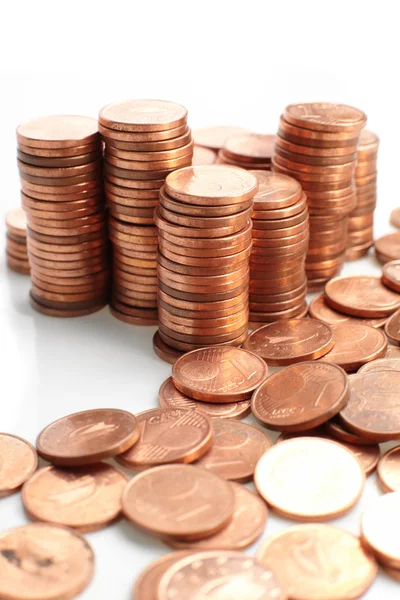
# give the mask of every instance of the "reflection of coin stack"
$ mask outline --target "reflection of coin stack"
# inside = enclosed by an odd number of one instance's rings
[[[153,218],[154,209],[158,204],[159,190],[166,176],[174,170],[191,164],[193,148],[190,130],[187,125],[187,110],[180,105],[170,102],[155,100],[135,100],[107,105],[99,114],[99,128],[105,143],[105,191],[110,214],[109,233],[113,246],[113,277],[112,314],[125,322],[148,325],[157,324],[157,293],[156,252],[158,240]]]
[[[379,138],[373,133],[363,129],[357,150],[357,166],[355,172],[355,180],[357,192],[357,204],[355,209],[350,213],[349,218],[348,247],[346,253],[346,260],[355,260],[365,255],[373,244],[373,218],[376,205],[377,195],[377,158],[379,143]]]
[[[259,181],[259,190],[254,198],[253,223],[253,246],[250,261],[250,286],[249,301],[251,326],[258,326],[271,321],[302,316],[307,312],[307,306],[305,302],[307,283],[305,271],[305,260],[309,235],[307,202],[300,184],[292,178],[280,174],[262,171],[252,171]]]
[[[221,149],[218,154],[218,164],[226,164],[238,166],[247,169],[254,169],[271,170],[271,162],[274,150],[276,135],[256,134],[247,134],[229,138]]]
[[[32,282],[31,297],[32,306],[40,312],[53,316],[72,317],[95,312],[107,304],[109,293],[109,257],[106,221],[102,188],[101,155],[101,140],[95,119],[68,115],[43,117],[22,124],[17,128],[18,150],[18,162],[22,191],[22,203],[28,218],[28,248]]]
[[[292,176],[300,182],[307,196],[310,219],[310,239],[306,262],[306,270],[310,292],[322,288],[327,281],[339,271],[344,260],[347,243],[348,215],[355,208],[356,198],[354,179],[354,171],[356,164],[358,139],[367,117],[359,110],[342,105],[323,103],[289,105],[280,120],[273,162],[274,171]]]
[[[248,295],[249,273],[248,260],[251,248],[251,216],[253,204],[253,197],[257,189],[257,180],[252,174],[240,169],[211,165],[181,169],[168,176],[160,195],[160,205],[156,211],[156,223],[159,231],[158,282],[159,336],[166,345],[180,351],[187,351],[208,345],[221,344],[240,345],[246,336],[248,323]]]
[[[25,211],[21,208],[17,208],[12,210],[7,214],[5,219],[7,231],[6,236],[6,247],[7,265],[12,270],[22,274],[30,274],[30,269],[27,249],[26,234],[27,220]]]

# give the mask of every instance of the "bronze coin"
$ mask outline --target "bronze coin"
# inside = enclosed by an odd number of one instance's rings
[[[215,436],[211,448],[196,462],[197,466],[209,470],[225,479],[244,483],[252,479],[255,467],[261,456],[272,446],[272,442],[266,434],[257,428],[239,421],[223,420],[216,420],[213,424]]]
[[[76,309],[66,309],[52,308],[45,306],[39,302],[30,294],[29,300],[32,307],[38,312],[47,316],[50,316],[58,318],[74,318],[82,316],[86,316],[94,313],[102,309],[108,303],[103,301],[93,305],[86,308]]]
[[[400,259],[400,232],[388,234],[383,236],[374,242],[376,252],[385,257],[389,261]]]
[[[18,143],[35,148],[67,148],[89,144],[93,143],[100,139],[98,132],[98,125],[96,120],[88,117],[73,115],[51,115],[53,116],[40,117],[20,124],[17,129],[17,137]]]
[[[389,450],[380,458],[377,469],[377,480],[381,489],[384,493],[400,491],[400,446],[396,446]]]
[[[220,227],[197,228],[171,223],[162,216],[161,212],[165,213],[165,211],[161,211],[159,205],[154,212],[154,222],[159,229],[159,230],[164,231],[174,236],[200,238],[215,238],[220,239],[237,233],[243,230],[246,226],[248,222],[245,218],[228,225],[224,225]],[[245,211],[245,217],[252,211]]]
[[[118,168],[137,171],[144,171],[148,172],[153,171],[155,172],[183,167],[191,164],[192,153],[179,157],[171,159],[147,161],[140,160],[136,160],[134,156],[133,156],[128,160],[120,158],[108,153],[107,148],[104,156],[107,163],[108,164]]]
[[[159,188],[151,189],[139,189],[128,187],[123,187],[119,185],[111,183],[110,181],[104,180],[104,187],[106,195],[111,197],[115,201],[121,204],[126,203],[129,205],[130,200],[141,200],[145,202],[148,199],[153,199],[158,200],[159,196]]]
[[[203,348],[207,346],[211,347],[232,341],[246,332],[248,327],[247,318],[246,318],[235,327],[227,332],[219,330],[218,333],[203,334],[200,332],[188,333],[184,333],[177,331],[173,323],[166,324],[160,320],[159,325],[159,331],[162,332],[171,338],[188,344],[195,344]],[[245,398],[237,398],[233,396],[225,399],[229,402],[239,399],[247,399]],[[222,401],[218,399],[217,401]]]
[[[274,151],[275,141],[275,135],[250,133],[246,133],[237,136],[229,137],[223,146],[223,153],[231,160],[247,163],[251,166],[256,163],[270,162]]]
[[[25,210],[22,208],[17,208],[8,212],[5,219],[6,226],[8,231],[17,236],[24,238],[26,238],[27,216]]]
[[[277,149],[286,151],[294,155],[303,155],[309,157],[323,158],[327,160],[331,158],[334,159],[344,157],[347,163],[347,156],[353,156],[357,151],[360,146],[356,144],[352,146],[336,147],[322,147],[307,145],[291,142],[277,135],[276,144]]]
[[[117,186],[124,188],[136,190],[159,190],[164,183],[164,178],[160,179],[146,179],[122,178],[122,177],[113,175],[106,170],[104,176],[106,181]]]
[[[203,147],[199,145],[195,145],[193,150],[192,165],[194,166],[215,164],[217,156],[215,152],[208,148]]]
[[[161,217],[169,222],[180,226],[204,229],[216,227],[221,228],[220,230],[224,232],[224,227],[230,226],[235,227],[235,232],[243,229],[251,216],[252,210],[251,206],[245,210],[232,215],[213,217],[207,215],[203,218],[190,215],[183,215],[166,209],[161,202],[157,211],[160,216]]]
[[[182,251],[183,253],[184,248],[193,248],[205,250],[205,249],[212,250],[217,254],[222,249],[227,249],[226,254],[234,254],[235,252],[233,248],[246,244],[245,248],[251,240],[252,230],[252,225],[250,220],[241,231],[227,236],[217,238],[207,239],[205,235],[203,238],[185,237],[177,235],[176,228],[173,230],[172,234],[165,231],[158,231],[158,236],[175,245],[183,247]]]
[[[363,513],[361,519],[361,539],[367,549],[373,553],[379,562],[392,569],[400,569],[400,551],[398,534],[399,530],[398,520],[396,519],[400,496],[400,492],[392,492],[376,498],[368,504]]]
[[[400,307],[400,295],[386,288],[378,277],[353,275],[352,276],[339,277],[328,282],[325,289],[326,299],[327,303],[335,309],[346,314],[361,317],[368,317],[375,318],[388,316]]]
[[[18,143],[17,152],[29,156],[30,160],[37,158],[39,159],[43,158],[46,160],[55,160],[67,158],[71,158],[88,154],[101,153],[101,145],[99,137],[95,142],[82,145],[68,147],[46,148],[41,148],[30,146],[20,143]]]
[[[120,149],[109,144],[107,144],[106,149],[108,155],[117,158],[128,161],[156,162],[166,160],[172,160],[193,154],[193,142],[191,139],[188,143],[174,149],[154,151],[141,151],[139,147],[136,151]]]
[[[23,177],[26,175],[36,178],[49,180],[49,183],[56,179],[67,179],[71,178],[71,183],[75,183],[76,178],[97,171],[101,168],[101,161],[99,159],[85,164],[67,167],[45,167],[28,165],[19,160],[17,162],[19,170]]]
[[[366,364],[359,369],[358,374],[363,373],[377,371],[383,371],[387,370],[400,371],[400,358],[399,357],[395,358],[382,358],[371,362]]]
[[[269,377],[254,393],[252,397],[252,411],[255,417],[264,425],[273,430],[292,432],[306,431],[327,421],[339,412],[346,404],[349,398],[350,392],[346,373],[338,365],[307,362],[291,366]]]
[[[114,146],[114,141],[129,142],[154,142],[173,139],[182,136],[188,132],[188,128],[186,122],[173,128],[155,131],[147,130],[149,131],[129,131],[112,129],[99,123],[99,131],[107,143],[109,140]]]
[[[135,417],[131,413],[117,409],[95,409],[76,413],[61,418],[47,426],[39,435],[37,439],[37,448],[39,455],[56,465],[65,466],[72,466],[93,464],[103,459],[122,453],[133,445],[139,438],[139,428]]]
[[[280,228],[284,226],[289,226],[289,220],[296,216],[300,215],[302,216],[297,218],[303,221],[307,216],[307,210],[306,212],[307,203],[305,194],[303,194],[298,201],[286,207],[266,210],[258,210],[257,202],[255,204],[252,216],[252,219],[259,220],[271,220],[273,221],[277,220],[276,228]],[[281,225],[283,221],[285,225]]]
[[[204,343],[199,343],[198,339],[197,340],[198,343],[194,342],[186,342],[179,340],[175,339],[169,335],[161,328],[159,328],[159,334],[163,341],[170,346],[174,347],[175,349],[180,350],[186,353],[190,351],[196,350],[204,348]],[[231,346],[238,347],[242,344],[244,340],[247,335],[247,328],[235,333],[231,337],[226,340],[220,341],[216,343],[214,341],[214,345],[221,346]]]
[[[10,495],[19,489],[25,481],[31,477],[38,467],[38,459],[36,449],[28,442],[20,437],[5,433],[0,433],[0,455],[2,459],[0,470],[0,498]]]
[[[183,292],[174,288],[164,284],[160,279],[158,283],[159,289],[167,294],[177,299],[200,303],[205,302],[218,302],[233,299],[248,290],[248,277],[244,277],[243,282],[237,287],[223,292],[213,293],[204,293],[200,294],[197,292]]]
[[[7,254],[6,260],[8,268],[16,272],[21,274],[25,274],[29,275],[30,273],[30,268],[29,261],[16,258],[12,257],[11,255]]]
[[[361,437],[352,432],[345,429],[339,417],[334,417],[332,420],[324,424],[324,428],[331,437],[334,438],[342,443],[346,443],[352,445],[359,446],[371,445],[371,440]]]
[[[2,574],[0,581],[0,594],[2,598],[17,600],[35,599],[70,600],[84,590],[90,582],[94,573],[94,553],[88,542],[78,533],[69,528],[41,523],[34,523],[15,528],[2,533],[0,540],[0,570]]]
[[[398,310],[393,314],[392,314],[386,322],[385,327],[385,332],[389,340],[394,344],[400,344],[400,310]]]
[[[218,302],[196,301],[187,301],[173,297],[159,289],[158,294],[159,298],[171,305],[181,309],[203,312],[204,311],[210,311],[214,312],[220,310],[224,310],[233,307],[237,307],[236,311],[240,309],[240,308],[246,300],[248,295],[246,290],[240,293],[240,294]]]
[[[101,109],[99,115],[99,122],[105,127],[119,131],[145,132],[154,131],[161,131],[175,128],[180,126],[186,124],[187,114],[187,110],[181,105],[171,102],[160,100],[130,100],[123,102],[117,102],[109,104]]]
[[[193,204],[186,204],[182,202],[176,201],[168,196],[165,192],[163,186],[160,191],[160,204],[165,209],[183,215],[199,217],[217,217],[234,215],[250,208],[252,208],[253,204],[252,199],[242,203],[237,203],[232,205],[212,206],[208,206],[206,212],[202,206],[197,206]]]
[[[162,359],[170,364],[174,364],[178,358],[182,355],[182,352],[174,348],[167,345],[161,338],[158,331],[153,335],[153,349],[156,355]]]
[[[393,209],[390,215],[390,222],[394,227],[399,228],[400,228],[400,208]]]
[[[285,108],[284,114],[284,118],[287,122],[300,127],[317,131],[328,132],[343,132],[360,133],[365,125],[367,118],[363,112],[350,106],[339,104],[320,102],[289,105]]]
[[[350,322],[361,323],[377,328],[383,327],[387,319],[385,317],[373,319],[349,316],[341,313],[330,307],[325,300],[324,294],[321,294],[312,300],[309,306],[309,310],[310,316],[330,325],[336,325]]]
[[[17,152],[17,158],[23,163],[35,167],[45,167],[43,168],[53,167],[57,168],[62,167],[69,167],[83,165],[101,159],[101,147],[96,147],[94,151],[86,154],[62,157],[48,157],[34,156],[25,153],[19,150]]]
[[[293,125],[288,122],[281,116],[279,123],[278,133],[278,137],[282,138],[290,142],[301,145],[307,145],[322,148],[353,147],[357,145],[358,141],[358,134],[354,132],[333,132],[315,131]]]
[[[121,498],[128,479],[125,474],[114,467],[105,463],[100,463],[89,467],[70,469],[61,469],[51,466],[40,469],[24,485],[22,491],[22,501],[29,516],[35,520],[71,527],[81,532],[95,531],[102,528],[117,519],[121,510]]]
[[[359,499],[365,483],[365,475],[360,463],[350,451],[335,442],[315,437],[297,437],[278,444],[269,449],[261,458],[257,464],[254,477],[257,490],[266,501],[278,514],[295,520],[310,521],[323,521],[337,518],[347,513]],[[300,480],[304,483],[301,487],[297,484]]]
[[[133,596],[134,600],[158,600],[157,593],[158,588],[161,578],[168,569],[183,558],[193,553],[193,552],[183,550],[170,553],[157,559],[149,564],[136,580],[134,585]]]
[[[382,271],[382,283],[389,288],[395,292],[400,293],[400,260],[398,260],[388,262],[383,266]]]
[[[122,139],[113,139],[107,138],[107,148],[110,149],[110,147],[121,150],[133,152],[139,151],[140,152],[145,152],[149,151],[154,152],[163,151],[167,151],[183,147],[192,140],[191,130],[187,127],[183,128],[179,126],[179,130],[184,130],[181,134],[176,135],[177,128],[171,131],[175,137],[170,137],[167,139],[156,139],[143,141],[143,136],[141,136],[141,141],[126,141]],[[145,133],[145,137],[149,137]]]

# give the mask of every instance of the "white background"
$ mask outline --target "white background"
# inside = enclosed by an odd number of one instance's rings
[[[275,133],[280,114],[287,103],[317,100],[343,102],[363,109],[368,114],[368,127],[380,135],[379,194],[375,232],[377,236],[389,231],[388,216],[391,209],[399,205],[399,36],[395,2],[338,1],[332,2],[296,0],[282,2],[205,0],[128,2],[61,1],[5,2],[0,25],[0,172],[2,213],[19,204],[19,190],[15,156],[15,128],[20,121],[41,115],[59,113],[82,114],[96,117],[100,108],[109,102],[131,98],[158,98],[178,101],[188,107],[190,124],[195,127],[217,124],[241,125],[258,132]],[[7,272],[3,256],[0,260],[0,430],[16,433],[33,442],[42,426],[67,413],[93,407],[118,407],[137,412],[157,405],[157,389],[170,372],[170,367],[152,354],[151,339],[154,328],[133,328],[112,318],[106,311],[77,321],[56,320],[36,314],[28,305],[29,278]],[[86,600],[128,600],[135,577],[150,560],[168,551],[163,545],[122,522],[103,531],[87,535],[96,552],[96,573],[94,581],[81,597]],[[18,495],[1,500],[0,531],[26,522]],[[378,493],[373,474],[356,509],[335,523],[357,534],[362,507]],[[392,600],[399,597],[399,586],[382,574],[364,598]],[[372,258],[345,266],[345,272],[381,272]],[[287,521],[270,516],[265,535],[270,535],[289,525]],[[5,236],[2,222],[0,236]]]

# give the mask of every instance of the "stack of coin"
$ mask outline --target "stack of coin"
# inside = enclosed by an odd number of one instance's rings
[[[159,234],[158,279],[159,336],[165,344],[177,350],[186,351],[209,345],[224,343],[240,345],[247,335],[249,269],[248,260],[251,248],[251,216],[253,205],[253,197],[258,187],[257,178],[252,174],[238,168],[211,165],[183,168],[168,176],[160,193],[160,204],[154,215]]]
[[[365,255],[373,244],[373,218],[377,197],[377,158],[379,143],[379,138],[373,133],[367,130],[362,131],[357,151],[357,166],[355,172],[355,179],[357,194],[357,204],[355,209],[349,214],[348,246],[346,252],[346,260],[350,261],[355,260]]]
[[[7,230],[6,237],[6,254],[8,267],[12,270],[22,274],[30,274],[30,269],[27,249],[26,234],[27,223],[26,212],[21,208],[17,208],[10,211],[6,216],[5,222]]]
[[[147,325],[157,324],[157,289],[156,266],[157,232],[153,218],[154,209],[158,204],[159,191],[167,175],[177,168],[192,164],[193,144],[190,130],[187,125],[187,111],[183,106],[171,102],[155,100],[133,100],[106,105],[99,113],[99,128],[105,144],[105,192],[110,213],[109,233],[113,246],[113,287],[111,311],[114,316],[128,323]]]
[[[339,271],[344,261],[347,244],[348,216],[354,209],[357,201],[354,174],[357,157],[357,149],[360,133],[366,122],[366,115],[358,110],[344,105],[324,103],[312,103],[308,104],[289,105],[281,116],[273,161],[274,171],[292,176],[300,182],[307,196],[310,219],[310,240],[306,263],[306,269],[310,292],[323,288],[325,282]]]
[[[21,124],[17,129],[18,151],[18,162],[22,192],[22,204],[27,213],[28,222],[27,241],[32,281],[31,304],[38,311],[51,316],[72,317],[93,313],[107,304],[109,293],[109,255],[106,218],[104,205],[101,163],[102,146],[96,120],[86,117],[66,115],[58,115],[35,119]]]
[[[196,146],[200,146],[211,150],[217,153],[224,145],[229,138],[249,133],[248,130],[241,127],[233,126],[223,126],[211,126],[193,130],[193,137]]]
[[[274,151],[276,136],[265,134],[254,134],[251,133],[233,137],[228,139],[218,153],[218,164],[226,164],[238,166],[247,169],[256,169],[271,170],[271,162]]]
[[[305,302],[307,283],[305,271],[305,263],[309,234],[309,222],[306,198],[299,183],[294,179],[285,175],[260,170],[252,172],[258,180],[259,188],[254,200],[254,207],[252,216],[253,226],[253,245],[250,260],[250,281],[249,302],[251,327],[256,327],[266,322],[302,316],[307,309]]]

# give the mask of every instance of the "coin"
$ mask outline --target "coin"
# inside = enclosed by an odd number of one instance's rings
[[[260,457],[271,447],[272,443],[268,436],[257,428],[242,422],[227,420],[217,420],[213,422],[214,436],[213,444],[208,452],[196,462],[197,466],[210,470],[224,478],[233,481],[246,482],[252,479],[255,467]]]
[[[394,291],[400,293],[400,261],[391,261],[383,265],[382,272],[382,283],[389,288]]]
[[[125,516],[136,525],[154,535],[189,540],[203,539],[217,532],[229,523],[235,510],[235,497],[233,489],[229,482],[206,470],[190,465],[162,465],[147,470],[135,476],[127,486],[123,495],[122,503]]]
[[[292,600],[347,600],[361,597],[373,582],[378,572],[378,567],[372,554],[365,549],[359,538],[344,530],[326,524],[304,524],[290,527],[266,541],[257,550],[257,559],[276,574]]]
[[[400,344],[400,310],[398,310],[390,316],[385,325],[385,332],[389,340],[394,344]]]
[[[359,436],[352,432],[345,429],[339,417],[335,417],[328,422],[324,424],[324,429],[334,438],[341,442],[353,445],[362,445],[364,446],[371,445],[371,440]]]
[[[221,149],[229,138],[248,133],[248,131],[242,127],[226,126],[212,126],[208,127],[193,130],[193,137],[196,145],[216,151]]]
[[[361,518],[361,538],[363,542],[370,551],[374,553],[379,562],[390,568],[400,569],[399,521],[396,517],[398,513],[398,508],[400,500],[400,492],[392,492],[379,497],[369,502],[364,511]]]
[[[334,348],[318,360],[339,364],[345,371],[349,372],[358,370],[363,364],[385,356],[387,345],[387,339],[385,335],[381,330],[362,324],[349,322],[337,325],[331,325],[334,336]]]
[[[93,576],[94,570],[94,554],[88,542],[78,533],[68,528],[40,523],[35,523],[22,526],[5,532],[0,535],[0,570],[2,574],[0,581],[0,597],[16,600],[37,599],[68,600],[73,598],[86,588]]]
[[[399,228],[400,228],[400,208],[397,208],[393,210],[390,215],[390,222],[394,227]]]
[[[398,358],[384,358],[378,359],[364,365],[359,369],[358,374],[369,372],[385,371],[387,370],[400,371],[400,354]]]
[[[128,449],[139,439],[139,428],[135,416],[126,411],[115,409],[94,409],[71,414],[55,421],[43,429],[37,439],[37,449],[40,456],[56,465],[67,466],[86,465],[95,463],[102,459],[117,455]]]
[[[396,446],[388,451],[380,458],[377,469],[377,480],[380,487],[384,493],[391,492],[400,492],[400,446]]]
[[[200,552],[181,560],[168,569],[161,579],[158,590],[158,600],[167,600],[171,598],[185,598],[185,600],[202,600],[211,594],[219,594],[221,598],[233,597],[239,592],[240,596],[249,600],[286,600],[287,596],[277,579],[273,571],[263,566],[253,558],[234,551],[210,551],[206,552]]]
[[[331,132],[352,131],[360,133],[366,122],[367,118],[363,112],[350,106],[339,104],[320,102],[309,103],[290,105],[285,108],[284,115],[285,120],[294,125],[308,129]]]
[[[36,470],[38,465],[38,460],[35,448],[28,442],[20,437],[5,433],[0,433],[0,454],[1,458],[0,467],[0,498],[7,496],[17,491],[23,483],[31,477]]]
[[[395,233],[387,234],[374,241],[375,251],[377,255],[379,260],[384,263],[394,260],[400,259],[400,232]]]
[[[125,102],[117,102],[109,104],[100,110],[99,117],[99,122],[105,127],[119,131],[129,131],[138,132],[161,131],[176,128],[186,123],[187,111],[184,107],[176,103],[160,100],[130,100]]]
[[[309,312],[310,316],[330,325],[336,325],[350,322],[361,323],[377,328],[382,327],[386,322],[386,317],[384,317],[373,319],[349,316],[339,312],[332,308],[326,301],[324,294],[321,294],[312,300],[309,306]]]
[[[159,401],[161,408],[172,408],[198,410],[203,413],[208,417],[212,419],[244,419],[250,412],[250,400],[246,400],[230,403],[219,404],[203,402],[194,400],[181,393],[174,385],[171,376],[161,386],[159,392]]]
[[[131,449],[117,456],[117,461],[127,468],[141,468],[175,462],[189,463],[199,458],[210,448],[213,442],[213,427],[205,414],[195,411],[179,408],[162,408],[144,411],[136,416],[139,425],[140,435],[138,442]]]
[[[161,557],[150,563],[141,573],[135,582],[133,593],[133,598],[136,600],[158,600],[157,591],[161,578],[168,569],[181,559],[192,554],[192,552],[183,550],[181,551],[177,551]]]
[[[250,334],[245,343],[244,348],[253,352],[260,356],[270,365],[285,365],[310,359],[316,359],[327,353],[333,346],[333,333],[329,326],[317,320],[303,318],[305,319],[290,319],[266,325]]]
[[[17,208],[8,212],[5,219],[7,230],[13,234],[22,237],[26,237],[26,231],[27,219],[25,210],[21,208]]]
[[[375,318],[388,316],[400,307],[400,295],[386,288],[378,277],[354,275],[336,278],[328,282],[325,289],[326,299],[327,303],[335,309],[346,314],[361,317],[368,317]]]
[[[254,477],[257,490],[270,506],[279,514],[295,520],[318,521],[337,518],[347,513],[360,497],[365,483],[365,475],[360,463],[349,450],[334,442],[318,438],[297,437],[274,446],[263,455],[257,464]],[[300,487],[298,481],[302,482]]]
[[[191,542],[187,542],[176,540],[164,540],[169,545],[176,549],[209,550],[240,550],[247,547],[256,541],[263,533],[267,519],[268,514],[268,510],[265,503],[261,500],[259,496],[240,484],[231,483],[235,494],[235,510],[231,522],[223,529],[214,535],[204,539]]]
[[[244,166],[244,162],[249,166],[246,168],[257,168],[257,163],[270,163],[273,154],[275,143],[275,136],[266,134],[256,134],[249,133],[231,137],[226,141],[221,150],[223,159],[228,159],[228,161]]]
[[[246,350],[225,346],[227,347],[213,347],[196,350],[183,356],[173,365],[172,374],[173,383],[180,391],[195,399],[213,402],[229,402],[248,399],[251,394],[267,377],[268,369],[264,361],[253,353]]]
[[[17,142],[33,148],[44,148],[48,149],[57,148],[69,148],[93,143],[99,139],[97,121],[91,118],[74,115],[51,115],[53,116],[40,117],[20,124],[17,129]]]
[[[389,358],[400,358],[400,348],[389,343],[387,346],[385,355],[384,355],[386,359]]]
[[[346,372],[336,365],[327,363],[302,362],[287,368],[270,376],[254,393],[252,397],[252,411],[255,417],[264,425],[271,429],[280,431],[297,432],[306,431],[327,421],[340,411],[346,404],[350,395]]]
[[[163,360],[171,364],[174,364],[178,358],[182,355],[182,352],[171,347],[164,343],[160,336],[158,330],[153,337],[153,348],[155,353]]]
[[[215,152],[209,148],[202,147],[201,145],[195,145],[193,151],[192,164],[193,166],[215,164],[217,156]]]
[[[100,529],[117,519],[121,510],[121,497],[127,482],[127,477],[120,471],[114,467],[105,463],[100,463],[87,467],[68,469],[60,469],[52,466],[43,468],[36,472],[24,485],[22,491],[22,501],[29,516],[35,520],[72,527],[83,533]]]

